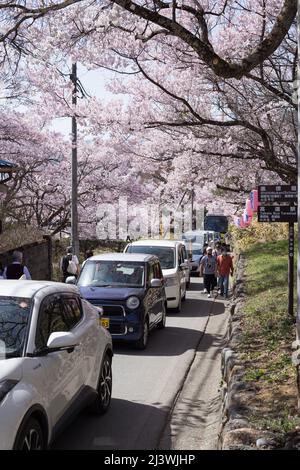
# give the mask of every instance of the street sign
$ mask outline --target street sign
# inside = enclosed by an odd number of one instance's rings
[[[297,197],[298,193],[297,189],[297,185],[259,185],[258,188],[258,199],[260,203],[284,203],[297,204]]]
[[[288,312],[291,318],[294,318],[293,312],[294,292],[294,225],[297,221],[297,208],[298,195],[297,185],[260,185],[258,188],[258,199],[259,203],[258,208],[258,222],[289,222],[288,269]]]
[[[284,222],[297,223],[297,206],[293,205],[294,206],[258,206],[258,222]]]

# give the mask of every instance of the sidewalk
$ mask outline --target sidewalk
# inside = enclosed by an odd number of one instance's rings
[[[221,381],[221,352],[225,344],[224,336],[227,330],[228,317],[229,313],[225,307],[225,313],[218,313],[224,309],[224,301],[217,299],[211,301],[212,305],[207,324],[199,343],[192,364],[182,388],[177,398],[171,417],[160,442],[160,448],[165,450],[167,441],[169,449],[176,450],[211,450],[217,448],[218,433],[221,419],[221,395],[219,390]]]

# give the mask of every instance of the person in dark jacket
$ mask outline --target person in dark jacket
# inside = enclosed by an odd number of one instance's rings
[[[23,256],[22,252],[18,251],[14,251],[12,255],[12,263],[10,264],[4,269],[3,276],[4,279],[20,279],[23,275],[25,279],[30,280],[31,276],[27,267],[22,264],[23,260]]]

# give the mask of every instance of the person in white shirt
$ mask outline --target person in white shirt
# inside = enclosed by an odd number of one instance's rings
[[[72,276],[78,277],[80,269],[79,268],[79,261],[76,255],[73,254],[73,249],[70,245],[67,249],[67,254],[61,258],[60,267],[61,270],[63,275],[63,282],[65,282],[67,278],[67,277]]]

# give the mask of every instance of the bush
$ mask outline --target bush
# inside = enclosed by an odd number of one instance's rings
[[[233,244],[237,252],[243,251],[255,244],[259,243],[263,243],[287,239],[288,237],[288,223],[260,223],[255,219],[249,227],[244,229],[233,226],[230,227],[230,231],[232,235],[233,240]]]

